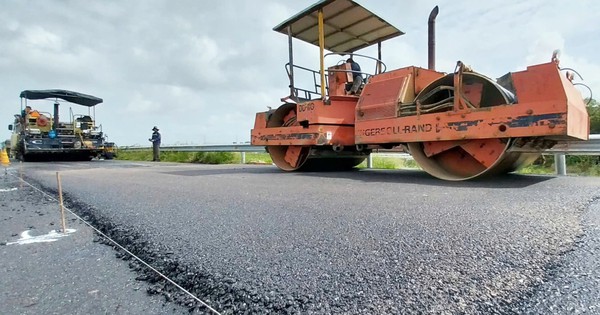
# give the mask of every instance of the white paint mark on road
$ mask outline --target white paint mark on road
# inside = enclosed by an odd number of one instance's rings
[[[50,231],[49,233],[44,235],[34,236],[28,234],[32,231],[28,230],[21,233],[21,238],[14,242],[7,242],[6,245],[19,245],[37,243],[53,242],[58,240],[60,238],[68,235],[75,232],[75,229],[66,229],[66,233],[58,232],[55,230]]]
[[[7,189],[0,189],[0,192],[6,192],[15,191],[19,189],[17,188],[9,188]]]

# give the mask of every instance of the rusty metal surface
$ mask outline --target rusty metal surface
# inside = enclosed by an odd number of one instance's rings
[[[395,118],[397,115],[397,109],[398,103],[404,100],[404,95],[409,94],[409,102],[414,98],[412,69],[407,70],[409,71],[395,72],[398,74],[386,80],[374,80],[366,85],[362,93],[357,106],[357,112],[356,121],[365,121],[384,118]]]

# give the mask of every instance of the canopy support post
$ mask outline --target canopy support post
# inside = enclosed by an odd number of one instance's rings
[[[323,9],[321,8],[318,12],[318,27],[319,37],[320,59],[320,66],[321,88],[321,96],[324,101],[326,97],[325,86],[325,80],[324,57],[324,26]]]
[[[289,51],[289,63],[290,67],[289,71],[290,93],[290,97],[295,101],[297,101],[297,96],[295,92],[294,77],[294,71],[293,50],[293,37],[291,25],[290,24],[287,28],[288,35]]]
[[[378,50],[378,54],[377,69],[376,73],[379,74],[383,73],[382,72],[381,59],[382,61],[382,45],[380,40],[377,44]]]

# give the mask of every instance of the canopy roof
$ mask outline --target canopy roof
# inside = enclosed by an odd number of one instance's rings
[[[323,9],[325,48],[332,52],[339,53],[352,52],[400,35],[404,33],[355,2],[350,0],[322,0],[275,27],[273,30],[288,35],[287,27],[291,26],[292,37],[299,39],[314,45],[319,45],[318,21],[318,10]]]
[[[57,98],[73,103],[89,107],[91,107],[103,102],[103,100],[94,96],[66,90],[54,89],[52,90],[25,90],[20,93],[20,97],[31,100],[46,99],[55,99]]]

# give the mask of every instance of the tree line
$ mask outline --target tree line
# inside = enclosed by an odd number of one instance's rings
[[[590,118],[590,134],[600,134],[600,103],[594,99],[590,100],[588,99],[586,102],[589,100],[589,103],[587,106],[588,113]]]

